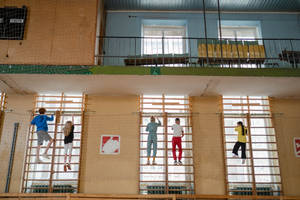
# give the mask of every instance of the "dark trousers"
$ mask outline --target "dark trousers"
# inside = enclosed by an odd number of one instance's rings
[[[246,159],[246,143],[238,142],[236,142],[233,149],[232,153],[235,153],[233,154],[238,155],[238,151],[241,146],[242,155],[242,158],[245,159]]]

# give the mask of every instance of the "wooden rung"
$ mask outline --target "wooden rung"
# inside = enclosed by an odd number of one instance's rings
[[[153,167],[158,166],[179,166],[177,167],[186,166],[193,166],[193,164],[184,164],[180,165],[168,164],[169,165],[163,164],[150,165],[144,164],[140,164],[140,166],[149,166]]]
[[[59,147],[56,146],[55,149],[64,149],[64,147],[63,146]],[[40,149],[44,149],[48,147],[45,146],[41,146]],[[80,147],[74,147],[73,145],[72,149],[80,149]],[[32,147],[29,148],[35,149],[38,147],[36,146]],[[48,149],[53,149],[53,146],[52,146]],[[49,156],[51,156],[50,154]]]
[[[81,106],[79,107],[80,106],[76,107],[55,107],[43,106],[43,108],[45,108],[47,110],[54,110],[52,109],[58,110],[63,109],[62,112],[64,112],[68,110],[68,109],[72,109],[73,112],[75,110],[73,109],[78,109],[78,112],[80,112],[82,108]],[[80,104],[79,102],[78,104]]]
[[[250,110],[251,112],[255,111],[264,112],[271,112],[271,110],[269,109],[246,109],[248,108],[244,109],[227,109],[223,108],[223,112],[230,111],[246,111]],[[225,113],[228,114],[230,113]],[[256,113],[251,113],[254,114]]]
[[[182,140],[182,143],[192,143],[192,141],[186,141]],[[165,143],[166,141],[165,141],[158,140],[157,143]],[[149,142],[147,141],[142,140],[139,142],[145,143]],[[168,141],[166,142],[171,143],[172,143],[172,141]]]
[[[181,127],[193,127],[191,126],[185,125],[181,125]],[[147,127],[147,125],[140,125],[140,127]],[[166,126],[169,127],[173,127],[171,126]],[[163,126],[164,125],[160,126],[163,127]]]
[[[66,124],[60,123],[56,124],[54,123],[48,123],[48,126],[63,126]],[[75,128],[77,126],[82,126],[82,124],[74,124]],[[61,132],[63,131],[59,131],[57,132]],[[48,131],[48,133],[49,133],[49,132]]]
[[[35,154],[26,154],[27,157],[34,157],[37,155]],[[63,157],[66,155],[58,155],[56,154],[53,156],[58,157]],[[78,155],[72,155],[72,157],[78,157],[81,155],[76,154]],[[52,156],[52,155],[51,154],[51,156]]]
[[[75,131],[72,133],[77,134],[81,134],[81,131]],[[48,131],[49,134],[53,134],[55,132],[53,131]],[[59,133],[63,134],[63,132],[62,131],[58,131],[55,133],[58,133],[61,134]],[[36,134],[36,132],[33,133]]]
[[[253,144],[277,144],[277,142],[250,142]],[[226,144],[233,143],[237,143],[232,141],[229,142],[226,141]],[[249,142],[250,141],[245,142],[248,144]]]
[[[141,189],[141,188],[138,190],[143,191],[165,191],[166,189],[165,188],[159,189]],[[169,189],[168,187],[168,191],[195,191],[192,189]],[[161,199],[163,199],[162,196]],[[163,186],[162,184],[161,186]]]
[[[191,148],[182,148],[183,151],[194,150]],[[157,150],[165,150],[167,149],[165,148],[157,148]],[[147,150],[147,148],[140,148],[140,150]],[[172,148],[168,148],[167,150],[170,150],[168,151],[172,150]],[[177,148],[177,150],[178,150],[178,149]]]
[[[281,182],[256,182],[255,184],[257,185],[258,184],[281,184]],[[235,183],[242,184],[248,184],[246,183],[250,184],[254,182],[238,182],[228,181],[229,184]]]
[[[76,102],[68,100],[67,102],[67,100],[57,101],[50,101],[52,100],[48,101],[37,100],[36,102],[39,103],[56,104],[65,103],[72,104],[73,103],[78,104],[82,104],[82,102]]]
[[[29,139],[29,141],[37,141],[37,139]],[[56,139],[56,141],[64,141],[64,139]],[[79,139],[73,139],[73,141],[82,141]]]
[[[259,127],[254,127],[250,126],[252,127],[246,127],[251,129],[249,130],[253,129],[258,128],[275,128],[273,126],[269,126]],[[224,126],[224,128],[236,128],[236,126]]]
[[[149,135],[149,133],[140,133],[140,135]],[[173,136],[173,133],[165,133],[169,136]],[[191,133],[184,133],[184,135],[194,135]],[[157,135],[163,135],[163,136],[166,134],[162,133],[157,133]]]
[[[79,179],[52,179],[52,181],[76,181]],[[32,181],[49,181],[49,179],[26,179],[26,178],[23,180]]]
[[[65,96],[61,95],[63,96],[48,95],[39,95],[35,97],[38,98],[50,98],[48,97],[52,98],[50,97],[60,98],[64,98],[62,99],[67,98],[85,98],[82,96],[67,96],[63,95]]]
[[[182,156],[182,158],[194,158],[191,156]],[[156,158],[167,158],[164,156],[156,156]],[[140,156],[140,158],[149,158],[146,156]],[[168,156],[168,158],[174,158],[172,156]]]
[[[189,108],[164,108],[159,107],[155,108],[142,108],[145,110],[162,110],[163,109],[167,111],[176,111],[177,110],[188,111],[191,109]],[[170,114],[172,114],[171,112]]]
[[[246,119],[246,117],[228,117],[230,116],[226,117],[228,116],[224,117],[224,119]],[[250,117],[250,119],[272,119],[272,117]]]
[[[138,190],[143,191],[165,191],[165,188],[159,189],[143,189],[141,188]],[[195,191],[192,189],[168,189],[168,191]],[[161,186],[163,186],[162,184]]]
[[[29,173],[34,173],[38,172],[43,173],[49,173],[52,171],[42,170],[35,170],[29,171],[27,170],[24,172]],[[79,171],[65,171],[67,172],[61,171],[53,171],[53,173],[79,173]]]
[[[267,151],[265,152],[269,151],[276,152],[279,150],[275,150],[263,149],[252,149],[252,151]],[[226,151],[232,151],[232,149],[226,149]],[[246,151],[251,151],[248,149],[246,149]]]
[[[246,174],[240,173],[229,173],[226,175],[239,175],[243,176],[252,175],[252,173],[244,173]]]
[[[192,183],[195,181],[170,181],[169,179],[168,183]],[[154,182],[159,182],[157,183],[163,182],[167,182],[165,181],[139,181],[142,182],[147,182],[145,183],[149,182],[151,183]]]
[[[62,115],[61,113],[60,117],[82,117],[82,113],[83,114],[81,111],[76,113],[71,113],[73,114],[69,113],[71,114],[65,113],[65,111],[62,111]],[[53,114],[54,116],[54,113],[46,113],[47,116],[48,114],[48,116]],[[39,114],[37,113],[35,114],[33,115],[36,116]],[[69,112],[68,110],[67,112]]]
[[[252,145],[253,144],[274,144],[275,143],[276,145],[276,142],[251,142]],[[234,144],[237,142],[235,141],[226,141],[225,144]],[[248,141],[245,143],[249,144],[250,142]]]
[[[22,187],[22,189],[47,189],[51,186],[47,185],[49,187]],[[42,181],[44,182],[46,181]],[[44,184],[46,183],[42,183]],[[47,180],[47,182],[48,182],[48,181]]]
[[[251,167],[253,166],[251,165],[225,165],[228,167]],[[274,167],[272,168],[278,167],[280,166],[266,166],[260,165],[256,165],[252,167],[258,167],[264,168],[265,167],[269,168]]]
[[[162,174],[167,175],[166,172],[140,172],[140,174]],[[192,172],[172,172],[174,173],[168,172],[168,174],[195,174]]]
[[[277,160],[280,158],[258,158],[252,157],[254,158],[249,157],[246,159],[252,159],[259,160],[257,159],[268,160]],[[238,159],[240,158],[229,157],[225,157],[228,159]]]
[[[153,105],[163,105],[167,106],[170,105],[183,106],[187,106],[190,104],[181,104],[178,102],[160,102],[162,103],[156,102],[158,103],[154,102],[151,102],[147,103],[145,102],[142,104],[146,105],[144,104]],[[175,110],[177,109],[175,108],[174,108]],[[147,109],[146,107],[145,109]]]
[[[252,190],[243,190],[229,189],[229,192],[252,192],[255,190],[250,189]],[[266,191],[260,190],[256,190],[256,192],[263,192],[261,193],[265,192],[269,192],[272,193],[277,192],[275,193],[280,192],[281,194],[282,190],[274,190]]]
[[[260,175],[264,176],[268,175],[269,176],[280,176],[280,174],[257,174],[257,173],[253,175],[257,176],[261,176]],[[246,174],[240,173],[229,173],[226,175],[252,175],[252,173],[244,173]]]
[[[252,134],[251,136],[265,136],[270,137],[268,136],[272,137],[270,136],[276,136],[274,134],[270,135],[254,134],[256,135]],[[226,136],[237,136],[237,134],[223,134]]]
[[[32,164],[48,164],[59,165],[63,165],[66,163],[61,163],[53,162],[55,163],[49,162],[43,162],[39,163],[33,162],[26,162],[24,163],[28,165],[29,163],[29,165]],[[78,165],[81,163],[69,163],[72,165]]]
[[[226,105],[241,106],[271,106],[268,104],[261,104],[264,102],[258,103],[226,103],[222,102],[222,105]]]
[[[189,100],[189,98],[170,98],[156,97],[140,97],[140,100],[147,100],[145,99],[149,100],[153,99],[164,100]]]
[[[262,105],[258,103],[248,103],[250,104],[244,103],[233,103],[229,104],[227,103],[223,103],[223,105],[227,105],[238,106],[270,106],[268,105]],[[250,110],[252,110],[251,108]]]
[[[223,100],[250,100],[248,101],[255,100],[270,100],[267,98],[261,98],[263,99],[257,98],[228,98],[224,97],[226,98],[222,97]]]

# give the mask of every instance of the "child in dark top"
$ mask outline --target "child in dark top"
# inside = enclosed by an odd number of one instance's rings
[[[69,170],[71,170],[71,165],[70,167],[72,151],[74,135],[74,126],[72,122],[71,121],[67,121],[63,129],[64,135],[65,135],[64,140],[64,149],[65,153],[64,160],[64,170],[66,173],[68,167]],[[69,161],[67,164],[67,158],[69,152]]]
[[[34,118],[31,122],[31,125],[36,125],[37,129],[37,133],[38,145],[36,155],[36,163],[41,163],[40,156],[39,158],[40,148],[44,141],[49,141],[44,153],[42,155],[43,158],[49,159],[49,157],[47,154],[48,151],[51,145],[54,141],[48,133],[48,126],[47,121],[53,121],[54,119],[53,115],[50,117],[49,118],[46,114],[45,116],[46,110],[45,108],[40,108],[39,111],[39,115],[35,117]]]

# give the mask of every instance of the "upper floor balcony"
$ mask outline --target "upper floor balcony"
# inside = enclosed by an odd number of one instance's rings
[[[179,37],[111,37],[108,36],[99,38],[99,54],[95,55],[97,64],[105,66],[133,66],[156,67],[209,67],[232,68],[296,68],[300,67],[300,39],[277,39],[261,38],[257,39],[249,38],[225,38],[221,39],[215,38],[201,38]]]
[[[202,38],[180,37],[158,37],[154,36],[148,37],[120,37],[106,36],[104,37],[99,37],[96,46],[95,65],[53,64],[35,63],[31,65],[27,63],[23,66],[22,62],[6,64],[0,62],[0,73],[5,74],[95,74],[160,75],[194,75],[217,76],[263,76],[300,77],[300,39],[280,39],[260,38],[256,39],[252,38]]]

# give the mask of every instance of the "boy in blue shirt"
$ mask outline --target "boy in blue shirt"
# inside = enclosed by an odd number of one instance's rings
[[[37,129],[38,144],[37,151],[36,163],[41,163],[40,156],[39,158],[40,148],[44,141],[49,141],[49,142],[46,149],[44,153],[42,154],[43,158],[49,159],[49,157],[47,154],[48,151],[51,145],[54,141],[50,136],[48,133],[48,126],[47,121],[53,121],[54,119],[53,115],[50,117],[49,118],[46,114],[45,116],[46,110],[45,108],[40,108],[39,111],[39,115],[34,118],[31,122],[32,125],[36,125]]]

